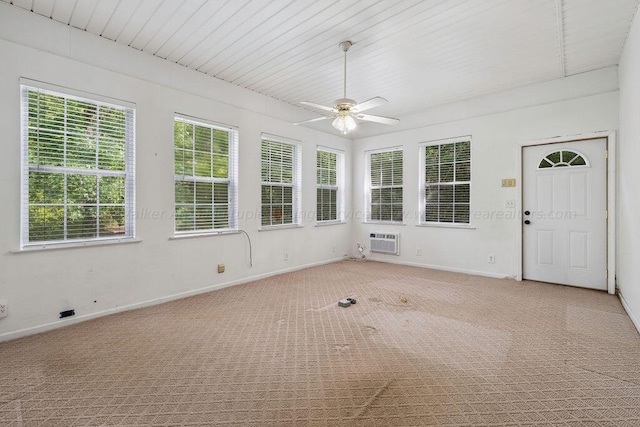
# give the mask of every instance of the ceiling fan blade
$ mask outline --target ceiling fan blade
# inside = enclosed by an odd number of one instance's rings
[[[338,112],[335,108],[322,105],[311,102],[305,101],[301,101],[300,103],[307,106],[317,109],[334,113]]]
[[[362,120],[390,125],[394,125],[400,122],[400,120],[399,119],[380,116],[363,114],[356,114],[355,117]]]
[[[375,97],[373,98],[353,106],[351,110],[354,112],[361,112],[366,110],[371,109],[384,104],[388,102],[387,100],[381,97]]]
[[[308,123],[320,121],[334,118],[332,117],[318,117],[320,118],[316,118],[303,121],[294,123],[292,124],[297,125]]]

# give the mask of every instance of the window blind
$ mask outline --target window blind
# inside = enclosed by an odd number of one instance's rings
[[[421,218],[422,223],[455,223],[468,224],[470,217],[471,156],[471,143],[469,137],[453,140],[442,143],[423,143],[420,148],[421,166],[420,198]]]
[[[403,149],[392,149],[383,151],[367,152],[368,162],[368,180],[369,186],[368,193],[369,199],[367,216],[367,220],[374,221],[403,222]]]
[[[238,131],[234,128],[211,124],[176,115],[174,122],[174,152],[175,232],[179,234],[186,233],[197,233],[237,229],[237,157]]]
[[[299,145],[280,138],[264,134],[262,138],[261,149],[261,204],[262,208],[261,223],[263,227],[300,224],[301,196],[301,153]]]
[[[343,220],[344,175],[344,153],[326,148],[319,147],[317,150],[317,162],[316,166],[317,178],[317,203],[316,220],[320,222],[329,221],[338,221]]]
[[[69,242],[134,237],[134,157],[135,109],[21,84],[21,108],[23,156],[22,203],[22,246],[64,243]]]

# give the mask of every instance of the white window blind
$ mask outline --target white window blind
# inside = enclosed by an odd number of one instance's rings
[[[56,244],[83,241],[134,237],[134,157],[135,109],[21,84],[23,165],[22,196],[22,246]]]
[[[261,204],[262,208],[261,223],[263,227],[287,225],[295,225],[300,223],[301,197],[300,181],[301,177],[301,151],[299,145],[270,135],[263,135],[261,147],[261,177],[262,181],[261,192]]]
[[[421,223],[451,223],[468,224],[470,216],[471,155],[471,144],[469,137],[423,144],[420,148],[421,165],[420,196]]]
[[[319,147],[317,151],[317,210],[316,219],[318,222],[339,221],[344,219],[343,207],[344,187],[344,153],[335,150]]]
[[[199,233],[215,231],[233,230],[237,229],[237,157],[238,131],[230,127],[205,123],[176,115],[174,122],[174,165],[175,205],[175,230],[177,234]]]
[[[367,159],[368,175],[367,179],[368,187],[367,191],[368,195],[368,204],[367,220],[372,221],[399,222],[403,221],[403,149],[392,149],[383,151],[367,152]]]

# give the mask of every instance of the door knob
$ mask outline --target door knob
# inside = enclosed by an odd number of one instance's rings
[[[528,225],[531,224],[531,221],[529,220],[526,220],[525,219],[524,224]]]

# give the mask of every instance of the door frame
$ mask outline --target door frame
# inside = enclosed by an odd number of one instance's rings
[[[607,290],[609,294],[616,294],[616,273],[615,269],[616,261],[616,135],[615,131],[602,131],[591,133],[524,141],[520,142],[519,159],[517,163],[517,174],[519,178],[516,183],[517,197],[516,205],[520,207],[520,212],[523,211],[524,190],[523,185],[523,165],[524,149],[531,146],[543,145],[605,138],[608,154],[606,165],[607,169],[606,174],[607,208],[608,212],[607,221]],[[523,236],[524,230],[521,220],[517,237],[517,248],[516,252],[518,255],[516,281],[522,281],[524,255]]]

